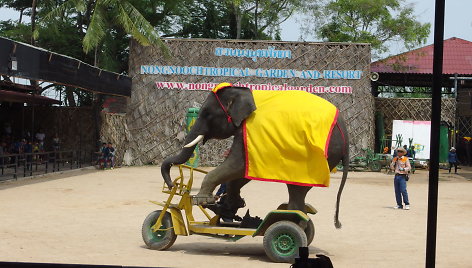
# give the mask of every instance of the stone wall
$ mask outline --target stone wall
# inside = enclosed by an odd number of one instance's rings
[[[112,143],[115,150],[115,161],[116,165],[129,165],[131,164],[128,159],[129,157],[124,156],[130,154],[129,145],[130,147],[130,136],[127,125],[126,120],[126,114],[118,114],[102,112],[101,111],[100,115],[102,123],[100,130],[100,141],[108,143],[108,141]]]

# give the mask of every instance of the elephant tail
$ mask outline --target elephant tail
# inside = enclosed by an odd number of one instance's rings
[[[341,183],[337,194],[336,209],[334,218],[334,222],[336,229],[340,229],[342,226],[341,222],[339,220],[339,208],[341,195],[346,181],[349,169],[349,148],[348,144],[347,137],[343,137],[344,141],[344,152],[342,161],[343,169],[343,173]]]

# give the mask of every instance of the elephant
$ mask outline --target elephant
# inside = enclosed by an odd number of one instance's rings
[[[245,126],[246,120],[257,120],[257,110],[254,93],[259,93],[248,88],[235,86],[228,83],[223,83],[214,88],[202,105],[199,115],[192,128],[185,138],[185,144],[178,154],[168,157],[162,161],[161,170],[162,177],[169,188],[174,187],[170,175],[170,169],[172,165],[181,164],[187,161],[191,156],[196,146],[200,141],[204,143],[210,139],[226,139],[233,136],[233,142],[228,155],[222,163],[205,176],[198,193],[195,197],[200,204],[214,203],[213,191],[219,184],[226,183],[227,197],[225,201],[226,208],[234,213],[237,209],[245,206],[244,201],[240,195],[240,189],[251,180],[247,177],[246,161],[248,157],[246,150],[245,137]],[[326,163],[327,174],[329,182],[329,171],[333,170],[340,161],[344,167],[341,182],[337,195],[336,208],[334,219],[336,229],[342,227],[339,218],[339,206],[341,194],[345,184],[348,173],[349,154],[347,129],[344,121],[339,114],[336,118],[332,124],[324,158],[320,161]],[[286,183],[289,197],[287,209],[306,212],[305,197],[313,185],[298,183]],[[288,114],[297,109],[298,104],[293,107],[289,107]],[[320,99],[322,98],[306,92],[303,93]],[[280,91],[280,94],[286,94],[290,91]],[[318,107],[309,107],[316,111]],[[324,111],[318,111],[321,115]],[[302,94],[304,98],[309,97]],[[274,161],[273,158],[267,161]],[[322,99],[326,103],[330,103]]]

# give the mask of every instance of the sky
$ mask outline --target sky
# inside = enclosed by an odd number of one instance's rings
[[[455,37],[461,38],[472,42],[472,17],[471,13],[472,9],[472,0],[446,0],[445,22],[444,39]],[[403,0],[408,4],[413,4],[415,12],[414,13],[417,17],[418,21],[425,23],[429,22],[432,26],[430,35],[425,45],[433,44],[434,40],[434,22],[435,0]],[[300,31],[300,25],[297,18],[293,18],[282,24],[282,40],[287,41],[298,41],[301,34]],[[3,8],[0,8],[0,20],[9,19],[18,19],[19,13],[16,11]],[[400,43],[389,44],[390,52],[382,56],[395,55],[406,51],[405,47]],[[303,38],[307,41],[320,41],[311,36],[310,38]]]
[[[455,37],[461,38],[472,42],[472,0],[445,0],[445,16],[444,39]],[[419,22],[424,23],[431,23],[431,32],[425,45],[429,45],[434,43],[434,28],[435,0],[405,0],[405,3],[409,4],[413,4],[414,12]],[[298,41],[300,36],[299,23],[297,18],[293,18],[282,24],[282,40],[287,41]],[[390,52],[384,55],[385,57],[402,53],[407,51],[405,47],[400,43],[396,43],[394,44],[389,44]],[[303,38],[307,41],[320,41],[315,39],[310,40]]]

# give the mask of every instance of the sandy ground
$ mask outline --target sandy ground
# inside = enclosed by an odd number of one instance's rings
[[[159,167],[155,166],[121,168],[108,171],[86,169],[13,182],[0,183],[0,261],[96,264],[136,266],[197,267],[236,267],[289,267],[289,264],[271,263],[266,256],[262,244],[262,237],[249,237],[233,242],[195,235],[178,237],[174,245],[167,251],[147,250],[141,237],[141,226],[144,219],[150,212],[160,208],[147,200],[164,200],[165,196],[161,191],[162,183]],[[428,175],[427,170],[420,170],[413,175],[408,185],[411,207],[410,211],[391,209],[395,205],[392,181],[392,176],[383,173],[351,172],[342,197],[340,218],[344,228],[336,230],[333,223],[335,198],[342,173],[333,174],[330,188],[314,188],[308,193],[307,201],[318,209],[319,213],[313,216],[316,232],[315,238],[310,248],[310,257],[319,252],[330,257],[335,267],[424,267],[426,242]],[[436,267],[472,267],[472,170],[461,169],[458,175],[450,175],[444,170],[440,170]],[[252,215],[263,216],[288,198],[284,184],[253,181],[246,186],[242,193],[248,205],[237,214],[243,215],[249,207]],[[198,188],[203,176],[197,176],[194,188]]]

